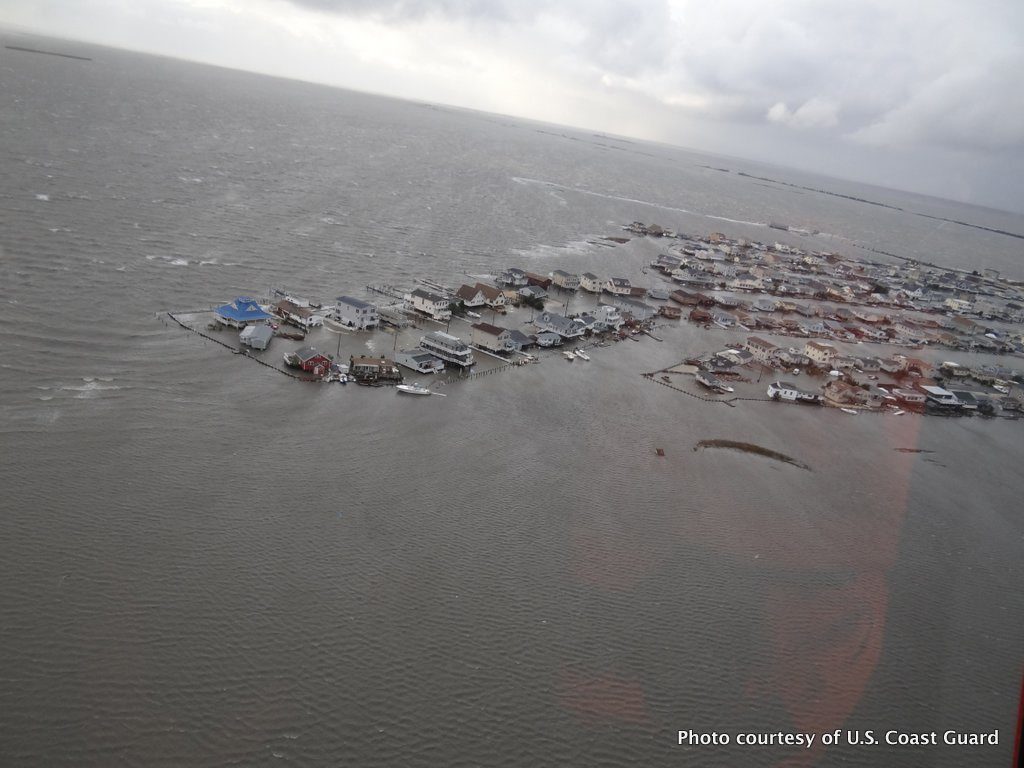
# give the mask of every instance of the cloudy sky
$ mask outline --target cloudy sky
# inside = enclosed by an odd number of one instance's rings
[[[667,0],[133,0],[1,0],[0,22],[52,34],[376,92],[521,116],[761,160],[1018,211],[1024,210],[1024,8],[1022,0]]]

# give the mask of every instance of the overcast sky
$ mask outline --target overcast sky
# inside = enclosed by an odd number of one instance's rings
[[[761,160],[1018,211],[1024,209],[1024,4],[1017,0],[540,0],[0,0],[0,22],[57,35],[394,95],[521,116]]]

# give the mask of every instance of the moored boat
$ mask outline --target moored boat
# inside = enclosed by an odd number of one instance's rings
[[[397,391],[400,393],[415,395],[428,395],[432,394],[430,389],[418,384],[400,384],[396,386]]]

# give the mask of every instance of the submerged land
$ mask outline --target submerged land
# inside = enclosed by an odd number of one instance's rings
[[[910,261],[887,263],[712,233],[705,237],[681,234],[637,221],[624,227],[631,237],[605,236],[600,240],[615,248],[635,238],[657,239],[665,250],[637,275],[576,274],[558,268],[544,275],[512,266],[496,275],[478,275],[457,287],[423,276],[410,288],[388,284],[363,286],[361,298],[346,294],[328,302],[299,297],[277,288],[261,299],[242,297],[210,310],[168,313],[179,325],[299,380],[380,386],[400,384],[410,376],[438,387],[548,359],[589,363],[588,350],[627,340],[655,339],[660,325],[686,320],[708,330],[742,331],[751,335],[718,348],[686,351],[680,363],[641,374],[647,379],[709,402],[772,401],[836,407],[851,415],[867,412],[1018,417],[1024,409],[1024,373],[1013,365],[929,360],[922,350],[939,348],[955,353],[981,353],[1019,359],[1024,353],[1024,290],[989,268],[980,273]]]

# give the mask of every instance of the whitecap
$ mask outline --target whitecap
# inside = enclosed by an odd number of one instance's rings
[[[45,194],[36,194],[34,199],[41,201],[50,201],[50,199],[49,195]]]
[[[174,266],[188,266],[189,264],[188,260],[178,258],[180,259],[174,259],[169,263]]]

